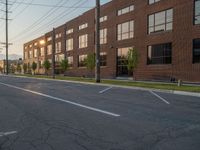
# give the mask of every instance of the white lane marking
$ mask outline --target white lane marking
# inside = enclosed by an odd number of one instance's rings
[[[167,104],[171,104],[169,102],[154,92],[153,91],[149,91],[149,92],[161,100]]]
[[[99,92],[99,94],[101,94],[113,88],[114,87],[109,87]]]
[[[8,132],[0,132],[0,137],[6,136],[10,135],[15,134],[18,132],[16,131],[12,131]]]
[[[59,98],[45,94],[30,90],[18,87],[13,85],[7,84],[0,82],[0,84],[5,86],[13,88],[27,92],[38,95],[52,99],[63,102],[77,106],[90,110],[97,112],[98,112],[112,116],[117,117],[121,116],[118,114],[117,114],[103,110],[96,108],[84,105],[70,101],[62,99],[63,98]]]

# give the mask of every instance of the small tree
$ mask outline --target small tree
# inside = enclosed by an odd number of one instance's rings
[[[65,76],[65,73],[68,69],[69,68],[69,64],[68,59],[65,59],[60,62],[60,66],[62,70],[64,73]]]
[[[49,61],[50,60],[45,60],[43,64],[43,66],[45,69],[46,74],[48,75],[48,72],[51,66],[51,65]]]
[[[32,64],[32,69],[34,73],[35,76],[35,70],[37,69],[37,65],[34,61]]]
[[[128,60],[128,64],[127,68],[128,66],[128,71],[131,72],[133,72],[137,67],[139,59],[139,56],[137,50],[136,51],[133,47],[132,49],[129,49],[127,58]]]
[[[92,73],[95,68],[95,54],[91,53],[89,55],[88,53],[87,59],[85,61],[87,69],[90,70],[91,74],[92,77]]]
[[[21,69],[22,71],[21,66],[20,64],[19,64],[17,64],[17,72],[20,73],[21,73]]]
[[[28,68],[28,67],[26,63],[24,63],[23,66],[24,73],[26,73]]]

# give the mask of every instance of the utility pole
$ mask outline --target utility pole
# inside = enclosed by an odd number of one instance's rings
[[[100,83],[100,0],[96,0],[96,4],[95,15],[95,32],[96,30],[95,39],[95,45],[96,61],[95,75],[95,79],[96,83]]]
[[[6,5],[5,3],[6,7],[6,12],[5,10],[6,14],[6,74],[8,75],[9,66],[8,61],[8,0],[6,0]]]
[[[53,27],[52,38],[52,78],[55,79],[55,30]]]

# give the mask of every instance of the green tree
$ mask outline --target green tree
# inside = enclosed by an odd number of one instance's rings
[[[48,72],[51,66],[51,64],[49,60],[45,60],[43,64],[43,66],[45,69],[46,74],[48,75]]]
[[[139,55],[136,49],[132,48],[133,49],[129,49],[127,58],[128,62],[127,67],[128,67],[128,71],[131,73],[133,73],[133,72],[137,67],[139,60]]]
[[[92,77],[92,73],[95,68],[95,54],[94,53],[90,53],[89,55],[88,53],[86,60],[85,61],[87,69],[90,70],[91,74]]]
[[[28,67],[26,63],[24,63],[23,66],[24,73],[28,73],[27,72]]]
[[[21,73],[22,69],[21,70],[21,66],[18,62],[17,67],[17,72],[20,73]]]
[[[32,67],[31,67],[34,73],[35,76],[35,70],[37,69],[37,65],[34,61],[32,64]]]
[[[69,64],[68,59],[64,59],[60,62],[60,66],[62,70],[64,73],[65,76],[65,73],[68,69],[69,68]]]

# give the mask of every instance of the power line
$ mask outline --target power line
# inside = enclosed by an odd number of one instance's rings
[[[63,17],[70,15],[73,11],[77,9],[78,8],[75,8],[72,10],[65,11],[61,13],[53,19],[44,25],[43,25],[29,34],[25,35],[24,33],[22,36],[24,38],[28,36],[32,35],[37,32],[41,30],[40,29],[44,28],[45,26],[45,28],[51,25],[57,21],[58,20],[63,19]],[[79,7],[86,3],[88,0],[83,1],[80,5],[77,6]],[[81,2],[81,0],[78,1],[78,2],[74,4],[74,6]],[[16,38],[15,40],[16,42],[16,39],[23,39],[21,38]]]
[[[74,6],[73,7],[71,6],[55,5],[44,4],[38,3],[30,3],[32,4],[25,2],[16,2],[16,3],[24,5],[38,6],[43,7],[52,7],[56,8],[54,7],[63,8],[78,8]],[[92,8],[89,6],[83,6],[85,7],[81,7],[84,8]]]
[[[41,17],[32,24],[22,31],[16,35],[12,38],[10,39],[12,40],[18,37],[24,33],[28,33],[26,32],[30,31],[40,24],[44,21],[45,21],[45,18],[46,20],[48,16],[49,16],[58,10],[58,8],[54,8],[56,9],[51,9],[49,10]],[[64,0],[60,0],[57,4],[60,4],[61,3],[62,5]],[[66,1],[68,2],[69,0]]]

